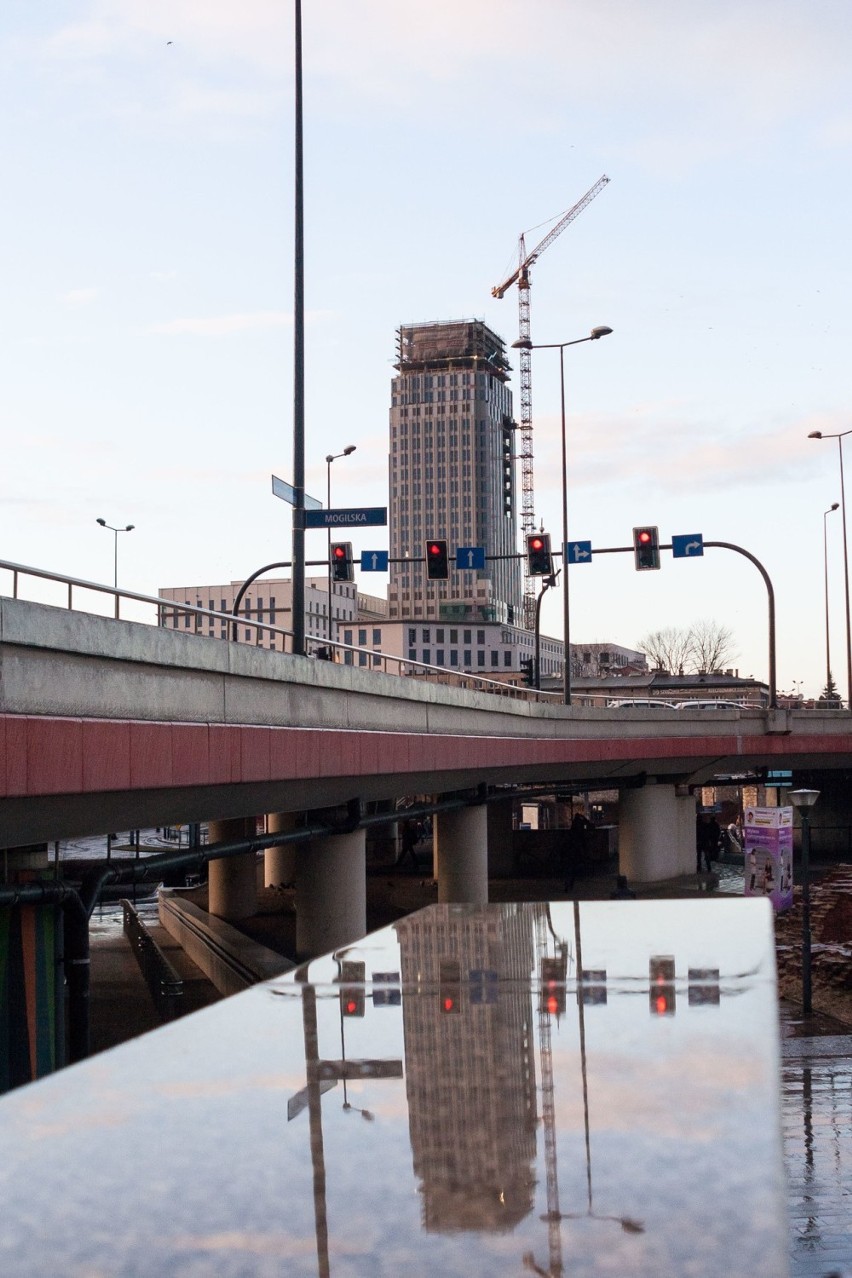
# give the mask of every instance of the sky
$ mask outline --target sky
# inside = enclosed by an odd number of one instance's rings
[[[520,232],[530,246],[605,173],[611,181],[532,268],[531,331],[535,343],[570,341],[605,323],[613,335],[565,351],[569,536],[602,547],[629,546],[634,525],[658,524],[661,540],[692,533],[741,546],[763,563],[776,591],[778,688],[817,696],[826,679],[826,562],[831,671],[846,696],[842,511],[838,443],[806,437],[849,430],[852,10],[844,0],[597,0],[435,0],[421,7],[383,0],[304,0],[306,399],[306,491],[326,502],[326,454],[357,449],[332,465],[333,506],[387,505],[388,410],[399,324],[480,317],[510,344],[518,337],[518,290],[490,295],[515,266]],[[0,20],[0,152],[6,193],[0,208],[0,422],[5,462],[0,498],[2,559],[111,584],[115,535],[95,522],[136,527],[118,538],[120,584],[153,595],[162,587],[241,580],[267,562],[291,559],[291,509],[271,494],[271,474],[293,480],[293,9],[286,0],[6,0]],[[660,572],[635,572],[630,554],[601,556],[571,572],[571,641],[636,645],[649,631],[711,619],[732,630],[732,667],[765,681],[768,673],[768,594],[757,568],[735,551],[708,549],[700,561],[663,558]],[[559,543],[561,529],[559,356],[540,350],[532,360],[536,517]],[[562,598],[553,590],[542,606],[542,631],[561,635]],[[355,550],[383,548],[385,530],[353,534]],[[307,533],[307,559],[325,560],[325,533]],[[367,574],[361,588],[383,594],[387,578]]]

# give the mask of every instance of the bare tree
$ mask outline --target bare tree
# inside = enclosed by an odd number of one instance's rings
[[[691,631],[673,627],[668,627],[649,633],[636,644],[640,651],[644,652],[651,666],[675,674],[682,672],[691,659],[692,653]]]
[[[719,672],[735,658],[734,639],[733,633],[724,625],[708,619],[693,622],[689,630],[690,644],[690,664],[695,672]]]

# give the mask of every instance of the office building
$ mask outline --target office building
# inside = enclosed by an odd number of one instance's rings
[[[503,341],[480,320],[403,325],[398,331],[397,374],[393,379],[390,418],[389,495],[390,551],[389,618],[432,622],[521,624],[522,618],[522,576],[517,554],[517,513],[514,469],[515,429],[508,379],[510,370]],[[450,568],[447,580],[428,580],[423,561],[427,539],[442,539],[448,542]],[[469,570],[456,569],[456,550],[463,547],[485,549],[485,568]]]

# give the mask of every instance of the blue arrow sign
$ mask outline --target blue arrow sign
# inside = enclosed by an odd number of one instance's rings
[[[458,547],[456,551],[456,565],[457,569],[466,570],[483,570],[485,567],[485,547]]]
[[[568,551],[567,562],[571,564],[583,564],[591,562],[592,558],[592,545],[591,541],[576,541],[568,543]]]
[[[354,509],[325,509],[319,510],[305,509],[305,529],[326,528],[345,528],[387,525],[387,508],[368,508]]]
[[[690,535],[672,535],[672,550],[673,558],[694,557],[703,557],[703,534],[692,534]]]
[[[362,571],[367,572],[385,572],[388,570],[389,552],[385,550],[376,551],[370,550],[368,551],[362,551],[360,557],[360,566]]]

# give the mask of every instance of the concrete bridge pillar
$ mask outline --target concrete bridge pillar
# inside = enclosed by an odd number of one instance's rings
[[[295,850],[296,918],[296,950],[299,961],[323,954],[360,939],[366,934],[366,838],[364,828],[353,831],[324,836],[297,845]]]
[[[294,844],[286,844],[281,846],[266,849],[264,855],[264,887],[278,887],[295,882],[296,859]],[[297,813],[275,813],[267,815],[267,831],[271,833],[286,832],[295,828]]]
[[[487,805],[480,804],[456,810],[437,812],[435,820],[435,861],[439,903],[457,903],[488,904],[488,820]]]
[[[256,855],[253,851],[244,854],[210,861],[208,873],[208,905],[209,913],[223,919],[234,921],[251,917],[258,912]],[[208,843],[232,842],[255,834],[255,817],[212,821],[208,823]]]
[[[619,803],[619,870],[632,882],[653,882],[695,872],[695,802],[691,795],[678,796],[673,785],[649,784],[639,789],[622,791]]]

